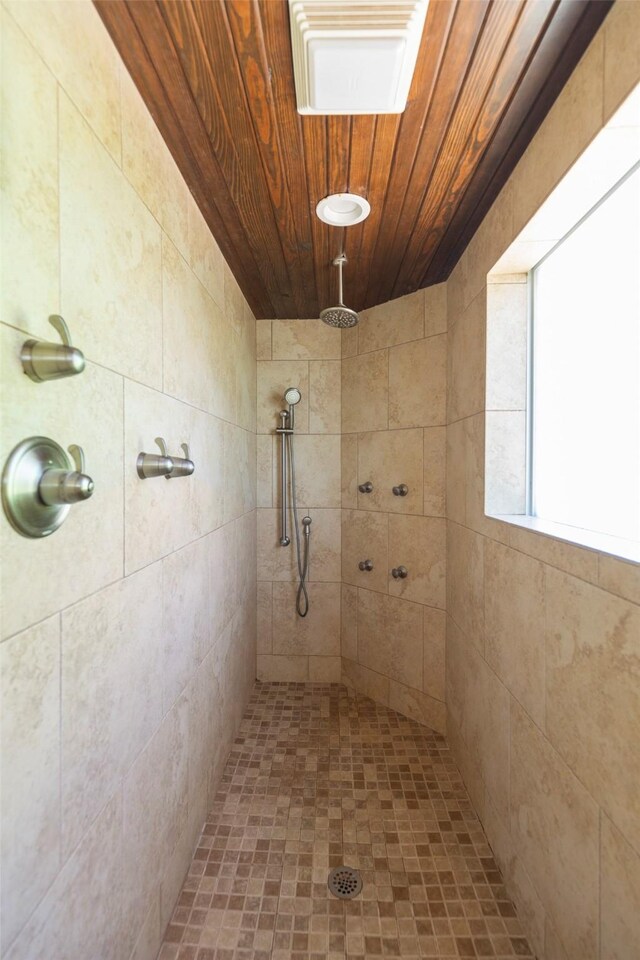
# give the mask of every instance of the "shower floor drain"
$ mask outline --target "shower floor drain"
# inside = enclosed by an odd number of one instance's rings
[[[362,889],[362,879],[360,873],[356,870],[352,868],[344,866],[334,868],[329,874],[328,883],[329,890],[337,897],[344,899],[349,899],[358,895]]]

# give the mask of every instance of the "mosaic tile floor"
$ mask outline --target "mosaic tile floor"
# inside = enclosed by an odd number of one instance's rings
[[[160,952],[160,960],[361,960],[372,958],[533,958],[490,850],[443,737],[339,685],[258,683],[227,763],[224,775]],[[358,868],[365,884],[356,900],[334,898],[326,888],[329,869],[342,863]]]

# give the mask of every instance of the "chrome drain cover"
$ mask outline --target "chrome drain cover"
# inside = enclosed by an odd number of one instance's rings
[[[361,892],[363,884],[360,873],[355,869],[345,866],[340,866],[335,868],[329,873],[328,884],[329,889],[334,896],[344,899],[349,899],[355,897]]]

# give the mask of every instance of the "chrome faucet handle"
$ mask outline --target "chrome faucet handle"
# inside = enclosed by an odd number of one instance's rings
[[[166,479],[172,479],[181,477],[190,476],[195,471],[195,465],[190,458],[188,443],[182,443],[181,447],[185,455],[184,457],[172,457],[173,466],[170,472],[166,475]]]
[[[391,572],[394,579],[404,579],[408,576],[408,572],[407,568],[401,565],[395,568],[393,568]]]
[[[51,315],[48,319],[61,338],[62,344],[54,343],[42,340],[30,339],[24,342],[20,355],[25,374],[35,382],[40,382],[80,374],[85,369],[85,359],[83,353],[72,345],[69,330],[63,317],[59,315]]]
[[[84,473],[85,469],[85,460],[83,448],[77,445],[73,444],[68,447],[68,451],[71,455],[77,472]]]
[[[373,562],[369,559],[365,559],[367,560],[360,561],[358,565],[359,569],[364,572],[369,572],[373,570]]]
[[[359,484],[358,488],[361,493],[371,493],[373,489],[373,484],[370,480],[363,483]]]
[[[407,485],[403,483],[392,487],[392,491],[395,496],[403,497],[407,495],[409,491],[409,489]]]
[[[136,463],[136,467],[138,475],[141,479],[146,479],[167,476],[174,469],[174,460],[168,455],[166,444],[162,437],[156,437],[155,441],[161,451],[160,455],[141,452],[138,456]]]
[[[68,450],[73,459],[76,469],[72,471],[56,468],[44,470],[38,486],[38,493],[43,502],[49,506],[71,504],[83,501],[91,497],[94,491],[94,480],[84,473],[85,465],[85,460],[82,448],[77,445],[71,445]]]
[[[63,344],[72,348],[72,343],[70,333],[66,322],[62,316],[53,314],[48,317],[50,323],[58,333]]]

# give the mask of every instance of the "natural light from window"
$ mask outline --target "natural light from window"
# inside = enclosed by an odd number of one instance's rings
[[[585,219],[532,270],[532,406],[530,455],[531,514],[543,519],[632,541],[640,541],[640,170],[636,167]]]

